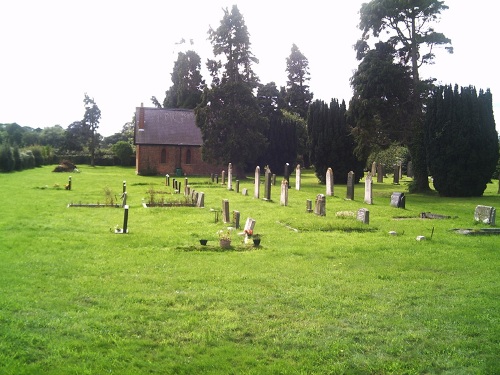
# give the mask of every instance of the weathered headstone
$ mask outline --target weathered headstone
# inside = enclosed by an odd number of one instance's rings
[[[275,186],[276,184],[276,174],[272,174],[272,185]]]
[[[284,206],[288,206],[288,181],[285,179],[283,179],[281,185],[280,204]]]
[[[412,161],[408,161],[407,168],[407,177],[412,178],[413,178],[414,174],[413,173],[413,165]]]
[[[223,199],[222,202],[222,218],[224,223],[230,223],[230,218],[229,203],[228,199]]]
[[[325,195],[321,194],[318,194],[316,197],[314,212],[317,215],[321,216],[325,216],[326,214],[326,202]]]
[[[350,200],[354,200],[354,187],[355,173],[352,171],[351,170],[348,174],[347,183],[347,188],[346,199]]]
[[[248,194],[248,189],[247,188],[243,188],[242,191],[242,195],[247,196]]]
[[[372,176],[376,176],[377,168],[377,163],[374,161],[372,164],[371,170],[371,174]]]
[[[232,165],[230,162],[228,165],[228,179],[227,188],[228,190],[232,190]]]
[[[299,163],[296,167],[296,175],[295,186],[296,190],[300,190],[301,186],[301,167]]]
[[[240,212],[238,211],[233,211],[233,224],[236,229],[239,229],[240,227]]]
[[[312,200],[308,199],[307,201],[306,199],[306,211],[307,213],[311,213],[313,211],[312,208]]]
[[[284,167],[284,178],[287,182],[287,189],[290,183],[289,178],[290,180],[290,170],[289,163],[286,163]]]
[[[170,178],[169,174],[166,174],[165,179],[165,186],[169,186],[170,184]]]
[[[271,200],[271,176],[272,174],[270,169],[268,168],[266,168],[265,173],[264,192],[264,198],[262,199],[269,201]]]
[[[256,222],[255,220],[249,217],[248,217],[245,223],[244,230],[245,231],[251,231],[253,232]]]
[[[393,181],[394,184],[399,184],[399,167],[396,163],[394,166]]]
[[[496,210],[495,208],[490,206],[479,205],[475,207],[474,219],[475,221],[494,226],[495,225],[496,217]]]
[[[362,208],[358,210],[357,215],[357,220],[360,221],[365,224],[369,224],[369,210],[365,208]]]
[[[371,172],[368,172],[366,177],[365,180],[365,189],[364,202],[367,204],[373,204],[372,184],[372,177]]]
[[[401,208],[405,209],[405,197],[404,193],[400,192],[393,192],[391,196],[391,200],[390,204],[392,207]]]
[[[260,168],[258,165],[255,170],[255,174],[254,191],[254,198],[259,198],[260,194]]]
[[[334,192],[334,179],[333,172],[332,168],[329,167],[326,172],[326,196],[333,196]]]
[[[237,180],[235,182],[235,189],[236,193],[239,193],[239,186],[240,182],[241,181]]]
[[[204,192],[200,192],[198,195],[197,202],[197,207],[203,208],[204,206]]]
[[[383,183],[383,178],[384,174],[383,165],[380,163],[378,163],[377,166],[377,183]]]
[[[226,173],[224,169],[221,173],[221,184],[224,185],[225,183],[225,179]]]

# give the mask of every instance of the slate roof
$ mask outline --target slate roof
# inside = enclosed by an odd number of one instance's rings
[[[135,138],[135,144],[140,145],[177,145],[202,146],[202,138],[200,129],[196,125],[194,111],[192,110],[136,107]],[[141,108],[144,112],[144,123],[141,130],[140,122],[141,118],[140,113]]]

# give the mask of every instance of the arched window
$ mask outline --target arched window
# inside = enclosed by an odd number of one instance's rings
[[[186,154],[185,163],[187,164],[191,164],[191,150],[189,149],[187,149]]]
[[[166,163],[167,159],[166,149],[164,147],[161,151],[161,155],[160,162],[162,163]]]

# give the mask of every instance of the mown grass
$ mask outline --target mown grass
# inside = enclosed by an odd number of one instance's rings
[[[500,207],[497,183],[489,185],[484,197],[455,199],[407,193],[406,210],[389,207],[391,192],[406,190],[404,185],[374,184],[374,205],[363,204],[363,184],[357,185],[354,201],[345,201],[345,186],[335,186],[335,196],[327,198],[327,217],[306,214],[306,201],[325,191],[310,172],[305,173],[301,191],[289,190],[289,207],[279,206],[279,187],[273,187],[271,203],[253,197],[253,180],[240,181],[240,189],[249,188],[249,197],[211,183],[207,177],[188,178],[193,189],[205,192],[205,208],[143,208],[141,202],[150,187],[169,192],[162,177],[140,177],[130,168],[81,168],[81,173],[72,175],[72,191],[63,190],[69,175],[53,173],[49,167],[0,176],[0,374],[140,374],[144,373],[184,374],[499,374],[498,355],[500,351],[499,294],[500,236],[463,236],[450,231],[454,228],[480,228],[473,220],[474,207],[479,204]],[[210,208],[220,208],[222,199],[230,199],[230,210],[240,210],[242,225],[248,216],[257,220],[255,231],[263,236],[258,249],[241,243],[241,238],[234,235],[231,249],[223,252],[216,243],[217,231],[228,226],[215,222]],[[129,211],[129,235],[114,234],[114,227],[123,225],[123,209],[66,207],[68,203],[104,203],[106,186],[120,196],[124,179],[127,183]],[[370,209],[370,225],[363,225],[353,218],[335,216],[336,211],[356,211],[362,207]],[[420,211],[452,216],[445,220],[419,220]],[[198,239],[209,238],[208,246],[200,246]],[[427,241],[416,242],[417,235],[426,235]]]

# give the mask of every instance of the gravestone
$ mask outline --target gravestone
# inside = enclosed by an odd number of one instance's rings
[[[129,207],[130,206],[126,205],[124,207],[124,215],[123,228],[121,229],[115,229],[115,233],[118,234],[127,234],[128,232],[128,215]]]
[[[403,179],[402,178],[402,162],[400,161],[397,162],[398,170],[399,180]]]
[[[383,178],[384,174],[383,165],[380,163],[378,163],[377,166],[377,183],[383,183]]]
[[[413,170],[413,166],[412,161],[408,161],[407,168],[407,177],[412,178],[414,177]]]
[[[372,185],[372,176],[370,172],[369,171],[365,179],[365,189],[364,202],[371,205],[372,204],[373,204]]]
[[[479,205],[475,207],[474,219],[475,221],[494,226],[495,225],[496,217],[496,210],[495,208],[490,206]]]
[[[284,167],[284,178],[287,182],[287,188],[288,188],[290,181],[289,182],[290,176],[290,170],[289,163],[286,163]]]
[[[376,176],[377,168],[377,163],[374,161],[372,164],[371,170],[371,174],[372,176]]]
[[[275,186],[276,184],[276,174],[272,174],[272,185]]]
[[[300,190],[301,186],[301,168],[299,163],[296,167],[296,175],[295,188],[296,190]]]
[[[316,197],[314,212],[317,215],[321,216],[325,216],[326,214],[326,202],[325,195],[321,194],[318,194]]]
[[[399,167],[396,163],[394,166],[393,183],[394,184],[399,184]]]
[[[351,170],[348,174],[347,183],[347,188],[346,199],[350,200],[354,200],[354,187],[355,173],[352,171]]]
[[[240,212],[238,211],[233,211],[233,224],[236,229],[239,229],[240,227]]]
[[[269,201],[271,200],[271,176],[272,174],[270,169],[268,168],[266,168],[265,172],[264,193],[264,198],[262,199]]]
[[[255,174],[254,191],[254,198],[259,198],[260,194],[260,168],[258,165],[255,170]]]
[[[326,172],[326,196],[333,196],[334,192],[334,179],[333,172],[332,168],[329,167]]]
[[[170,178],[169,174],[166,174],[165,179],[165,186],[169,186],[170,184]]]
[[[280,204],[284,206],[288,206],[288,182],[285,178],[283,181],[282,179],[281,187]]]
[[[221,184],[224,185],[225,183],[225,177],[226,173],[224,169],[221,173]]]
[[[365,224],[369,224],[369,210],[365,208],[362,208],[358,210],[357,215],[357,220],[360,221]]]
[[[245,224],[244,229],[244,231],[251,231],[253,232],[256,222],[255,220],[249,217],[248,217]]]
[[[232,190],[232,165],[230,162],[228,165],[228,179],[227,188],[228,190]]]
[[[230,218],[229,203],[228,199],[223,199],[222,202],[222,218],[224,223],[230,223]]]
[[[69,176],[68,181],[68,183],[66,187],[66,190],[71,190],[72,186],[72,178],[73,177]]]
[[[198,195],[197,202],[197,207],[203,208],[204,206],[204,192],[200,192]]]
[[[313,211],[312,208],[312,200],[308,199],[307,201],[306,199],[306,211],[307,213],[311,213]]]
[[[392,207],[401,208],[405,209],[405,197],[404,193],[400,192],[393,192],[391,196],[391,200],[390,204]]]
[[[247,188],[243,188],[242,191],[242,195],[247,196],[248,196],[248,189]]]
[[[218,186],[219,181],[219,177],[218,174],[215,174],[215,182]]]
[[[241,181],[237,180],[235,182],[235,189],[236,193],[239,193],[239,186],[240,182]]]
[[[177,185],[178,185],[177,193],[180,193],[182,183],[181,183],[179,180]]]

